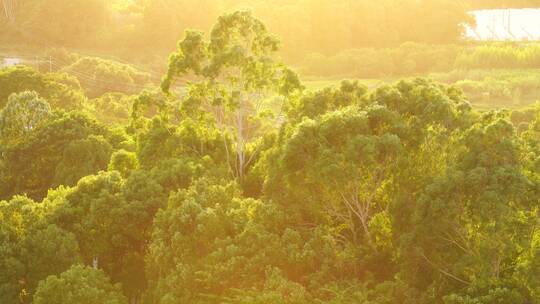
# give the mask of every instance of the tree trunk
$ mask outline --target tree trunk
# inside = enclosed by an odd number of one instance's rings
[[[244,129],[244,124],[243,119],[244,121],[243,112],[243,105],[241,102],[237,115],[237,162],[238,160],[237,168],[237,172],[238,178],[240,183],[242,183],[244,175],[245,159],[245,148],[244,133],[243,135]]]

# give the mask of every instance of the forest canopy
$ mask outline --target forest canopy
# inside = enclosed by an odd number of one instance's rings
[[[49,60],[32,67],[21,65],[0,68],[0,303],[29,304],[129,304],[314,304],[540,304],[540,103],[512,109],[501,108],[479,109],[471,98],[505,98],[540,90],[535,78],[522,69],[537,63],[538,47],[504,45],[467,47],[458,44],[464,22],[469,22],[466,2],[443,0],[329,1],[325,0],[269,1],[212,0],[204,1],[90,1],[39,0],[33,1],[5,1],[1,40],[34,42],[38,48],[46,43]],[[350,47],[362,51],[347,53],[352,58],[382,54],[395,59],[386,65],[399,79],[371,85],[359,80],[345,80],[313,90],[283,58],[317,51],[322,57],[312,60],[313,67]],[[168,53],[164,74],[110,58],[79,54],[74,50],[85,46],[131,53],[134,57]],[[358,60],[357,72],[378,74],[384,59],[370,62]],[[434,72],[448,84],[414,74]],[[248,5],[253,11],[231,9]],[[201,29],[183,31],[187,26]]]

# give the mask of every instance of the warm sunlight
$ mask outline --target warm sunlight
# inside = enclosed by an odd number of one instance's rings
[[[0,304],[540,304],[540,19],[540,0],[0,0]]]

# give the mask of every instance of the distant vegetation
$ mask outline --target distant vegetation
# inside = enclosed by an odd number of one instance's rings
[[[430,77],[436,80],[449,84],[453,84],[463,90],[470,100],[476,104],[483,104],[484,107],[520,107],[532,104],[536,101],[540,100],[540,71],[536,70],[500,70],[496,71],[482,70],[456,70],[448,73],[441,73],[431,74]]]
[[[436,80],[449,84],[454,84],[463,90],[474,104],[480,104],[484,106],[521,106],[531,104],[540,99],[540,45],[535,43],[499,43],[477,44],[431,45],[412,43],[407,43],[395,48],[387,48],[379,49],[367,48],[342,51],[333,56],[325,56],[321,54],[310,54],[299,66],[300,74],[314,78],[330,79],[349,78],[392,80],[399,77],[416,76],[429,76]]]
[[[407,41],[414,41],[430,43],[445,43],[458,41],[462,32],[462,23],[472,21],[466,13],[467,7],[461,0],[432,0],[428,1],[406,0],[342,0],[338,1],[322,0],[255,1],[239,0],[207,0],[203,1],[181,0],[151,0],[121,1],[87,0],[21,0],[12,2],[16,3],[10,14],[0,14],[0,23],[4,29],[0,32],[0,41],[30,45],[74,47],[105,51],[130,58],[144,58],[148,61],[157,55],[163,56],[174,49],[176,42],[187,28],[209,29],[220,12],[238,9],[248,9],[268,24],[270,30],[282,37],[284,55],[290,59],[298,59],[308,52],[318,52],[331,55],[339,50],[371,46],[395,46]]]
[[[5,106],[9,96],[14,93],[26,90],[31,90],[39,93],[42,97],[47,99],[52,106],[59,107],[68,110],[80,109],[86,98],[83,90],[77,78],[63,73],[52,73],[42,74],[29,67],[20,66],[8,69],[0,69],[0,86],[2,89],[0,92],[0,107]]]
[[[410,75],[418,75],[435,72],[447,72],[457,69],[529,69],[540,68],[540,44],[532,43],[502,43],[445,45],[432,45],[413,43],[405,43],[398,47],[377,49],[371,48],[344,50],[332,56],[327,56],[317,53],[310,54],[300,65],[300,72],[306,75],[315,76],[338,77],[369,78],[394,77]]]
[[[82,86],[86,91],[89,98],[98,97],[108,92],[137,92],[144,88],[144,86],[150,82],[150,75],[135,68],[127,64],[122,64],[114,61],[93,57],[78,57],[77,55],[71,63],[66,62],[66,65],[60,68],[60,71],[76,76],[80,81]]]
[[[540,7],[540,0],[466,0],[467,4],[472,8],[476,9],[495,8],[536,8]]]
[[[528,43],[519,44],[513,43],[515,44],[499,44],[484,45],[466,50],[459,55],[454,66],[457,68],[474,69],[528,69],[540,68],[540,44],[526,44]]]

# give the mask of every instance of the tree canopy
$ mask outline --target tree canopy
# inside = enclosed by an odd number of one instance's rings
[[[216,303],[305,304],[311,303],[332,304],[484,304],[507,303],[540,304],[540,235],[538,230],[540,198],[540,106],[519,110],[477,110],[458,86],[445,85],[428,78],[415,77],[375,86],[351,79],[319,90],[307,90],[298,75],[280,59],[280,41],[254,13],[238,11],[221,16],[209,33],[189,30],[171,53],[160,88],[145,84],[151,75],[111,60],[67,55],[65,65],[48,74],[24,67],[0,69],[0,303],[212,304]],[[306,8],[305,14],[329,19],[327,29],[299,12],[291,22],[310,22],[322,35],[312,38],[314,45],[329,38],[342,19],[356,25],[350,8],[365,18],[379,19],[378,7],[397,3],[393,1],[318,1],[289,1],[293,8],[280,12],[289,20],[296,4]],[[420,14],[430,6],[443,6],[452,20],[462,20],[461,1],[402,1],[400,7],[384,10],[397,35],[420,35],[424,39],[453,39],[459,28],[437,26],[442,21],[436,13],[405,25],[399,16]],[[185,4],[185,11],[196,15],[197,9],[213,7],[213,1],[148,1],[115,4],[142,15],[147,25],[170,21],[161,19],[174,14],[159,6]],[[98,85],[89,75],[99,74],[126,80],[127,87]],[[85,23],[84,16],[102,8],[97,2],[69,17]],[[45,26],[63,27],[63,20],[48,20]],[[79,25],[90,35],[99,25]],[[12,24],[24,15],[8,15]],[[347,42],[347,35],[336,38],[336,44]],[[267,1],[260,1],[257,7],[269,9]],[[322,8],[338,6],[331,15]],[[37,1],[35,6],[43,8],[47,1]],[[83,77],[80,83],[68,73]]]

